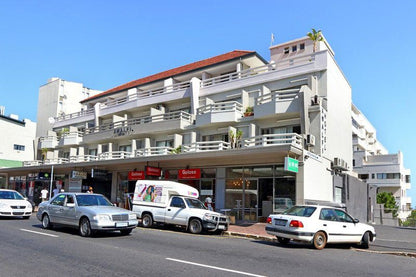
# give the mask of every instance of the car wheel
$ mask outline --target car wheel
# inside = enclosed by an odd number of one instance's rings
[[[79,227],[79,232],[82,237],[88,237],[92,235],[92,231],[91,229],[90,222],[87,217],[83,217],[80,222]]]
[[[313,240],[313,245],[316,249],[321,250],[326,246],[327,240],[325,233],[321,231],[319,231],[314,235]]]
[[[124,230],[120,230],[120,233],[123,235],[129,235],[132,231],[134,229],[122,229]]]
[[[145,228],[149,228],[153,226],[153,219],[151,215],[149,214],[145,214],[144,216],[143,214],[142,221],[142,226]]]
[[[288,244],[290,241],[291,240],[287,238],[277,237],[278,242],[282,244]]]
[[[44,214],[42,218],[42,227],[45,229],[50,229],[52,228],[52,224],[51,224],[49,216],[46,214]]]
[[[191,220],[189,224],[189,228],[188,228],[190,232],[194,234],[198,234],[202,232],[202,224],[200,220],[195,218]]]
[[[367,230],[367,232],[365,232],[363,236],[360,244],[362,248],[368,249],[369,247],[370,238],[370,234]]]

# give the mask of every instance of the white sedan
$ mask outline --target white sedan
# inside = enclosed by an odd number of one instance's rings
[[[22,217],[26,219],[30,218],[32,211],[32,207],[31,203],[18,192],[14,190],[4,189],[0,189],[0,217]]]
[[[320,250],[324,248],[327,243],[352,243],[360,245],[365,248],[369,248],[369,243],[374,241],[376,237],[375,228],[367,224],[361,223],[341,209],[328,206],[310,205],[295,206],[287,210],[281,214],[270,215],[268,219],[268,223],[265,228],[267,233],[276,236],[279,242],[286,245],[290,240],[308,242],[312,243],[315,248]]]

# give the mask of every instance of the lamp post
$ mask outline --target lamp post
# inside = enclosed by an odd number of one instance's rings
[[[52,164],[51,173],[50,185],[49,194],[49,200],[51,199],[52,193],[53,176],[54,172],[54,167]]]

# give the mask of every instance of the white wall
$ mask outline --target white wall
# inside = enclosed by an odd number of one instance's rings
[[[34,160],[34,149],[33,142],[35,138],[36,130],[36,123],[31,121],[28,119],[24,119],[24,123],[19,123],[0,117],[0,132],[1,136],[0,151],[0,159],[12,160],[21,161],[27,161]],[[14,150],[14,144],[21,145],[25,146],[25,150]]]

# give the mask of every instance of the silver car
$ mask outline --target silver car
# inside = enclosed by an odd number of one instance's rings
[[[50,200],[41,203],[38,208],[37,217],[42,223],[43,229],[51,228],[55,225],[61,225],[73,227],[78,229],[81,236],[86,237],[91,236],[94,232],[101,231],[112,231],[119,230],[123,235],[127,235],[131,233],[133,229],[137,226],[138,222],[136,214],[126,209],[115,207],[107,198],[100,194],[78,193],[61,193]]]

